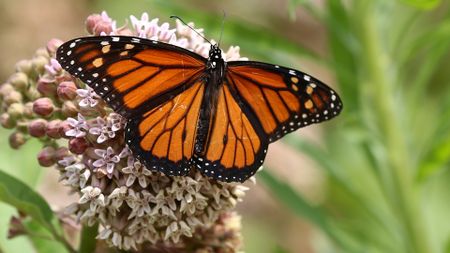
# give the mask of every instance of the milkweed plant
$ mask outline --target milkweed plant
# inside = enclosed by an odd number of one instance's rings
[[[246,43],[250,52],[263,51],[260,57],[275,63],[280,56],[254,41],[271,41],[290,54],[282,59],[308,59],[325,68],[333,77],[346,108],[337,120],[324,126],[320,144],[292,134],[283,139],[284,144],[308,156],[327,179],[323,198],[312,202],[266,170],[259,172],[258,184],[263,184],[275,197],[295,214],[314,225],[311,240],[315,252],[376,253],[450,253],[450,161],[450,74],[448,67],[450,52],[450,5],[447,1],[431,0],[330,0],[317,1],[307,0],[289,0],[290,17],[302,20],[298,7],[302,8],[323,27],[326,33],[326,52],[317,53],[302,46],[285,43],[268,28],[261,33],[244,34],[245,29],[225,30],[224,38],[236,36],[243,47]],[[108,108],[93,91],[63,71],[53,56],[62,41],[52,38],[44,49],[38,49],[33,59],[17,62],[15,73],[0,87],[1,109],[0,124],[11,131],[9,139],[11,148],[20,149],[29,139],[39,139],[44,146],[36,158],[42,166],[54,168],[60,175],[60,179],[78,198],[77,202],[63,209],[52,208],[34,191],[13,177],[0,171],[0,199],[20,210],[10,221],[10,237],[26,235],[34,242],[39,238],[52,238],[61,245],[61,252],[91,252],[107,245],[117,249],[147,252],[233,252],[241,250],[240,217],[233,209],[237,202],[241,201],[247,188],[241,185],[212,182],[198,174],[180,178],[171,178],[148,170],[135,160],[123,141],[123,119]],[[106,13],[90,15],[86,22],[87,31],[92,35],[111,34],[134,35],[168,42],[205,55],[209,47],[199,36],[178,22],[175,28],[144,15],[139,18],[131,17],[128,26],[119,26]],[[226,60],[240,59],[239,47],[231,47],[226,53]],[[275,252],[290,252],[286,244]],[[77,241],[70,238],[74,233],[79,235]],[[33,243],[38,250],[43,244]]]
[[[1,126],[14,130],[9,139],[11,148],[18,149],[32,138],[37,138],[44,146],[37,156],[40,166],[53,168],[60,173],[60,182],[78,196],[78,201],[60,210],[54,210],[60,216],[90,228],[93,237],[81,237],[81,248],[85,246],[83,240],[103,240],[109,245],[125,250],[154,250],[151,252],[186,252],[187,248],[200,252],[238,252],[241,246],[240,227],[240,216],[232,210],[242,198],[248,188],[240,184],[228,184],[210,180],[197,172],[185,177],[171,177],[148,169],[134,157],[124,141],[124,119],[109,108],[93,90],[63,70],[55,57],[56,50],[64,42],[58,39],[51,39],[45,48],[39,49],[31,60],[20,61],[16,66],[16,72],[0,87],[1,101]],[[105,12],[88,16],[85,29],[92,35],[127,35],[161,41],[188,49],[207,57],[210,45],[194,31],[177,21],[176,28],[171,28],[168,23],[160,23],[157,18],[151,20],[146,12],[140,18],[130,16],[130,25],[119,27]],[[10,232],[10,237],[28,233],[22,224],[25,217],[14,217]],[[52,236],[62,241],[70,252],[76,251],[57,228],[51,227]],[[231,47],[225,54],[226,59],[241,59],[238,47]],[[21,193],[10,191],[12,199]]]

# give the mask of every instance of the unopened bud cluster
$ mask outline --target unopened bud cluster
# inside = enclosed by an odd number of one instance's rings
[[[115,246],[126,250],[159,245],[169,248],[184,248],[187,244],[201,241],[203,252],[234,252],[239,249],[240,241],[239,231],[240,225],[238,216],[229,212],[243,196],[247,188],[240,185],[226,184],[212,181],[195,171],[188,177],[170,177],[151,171],[136,160],[124,142],[124,119],[112,111],[94,91],[64,71],[54,57],[61,40],[53,39],[48,42],[46,49],[38,49],[31,60],[24,60],[17,63],[15,72],[0,88],[0,125],[12,131],[9,138],[11,148],[18,149],[31,138],[39,139],[44,146],[37,156],[40,166],[56,168],[60,173],[60,180],[79,196],[79,200],[66,208],[66,212],[75,216],[79,222],[89,225],[100,223],[99,239],[103,239]],[[104,12],[88,16],[86,23],[87,31],[93,35],[130,35],[162,41],[182,47],[204,56],[208,55],[209,45],[199,35],[179,22],[175,29],[171,29],[168,23],[159,24],[158,18],[150,20],[145,12],[140,19],[131,16],[131,27],[116,27],[116,23]],[[229,60],[240,59],[238,47],[231,47],[223,57]]]

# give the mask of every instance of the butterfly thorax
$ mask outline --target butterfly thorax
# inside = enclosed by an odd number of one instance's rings
[[[222,50],[216,45],[211,45],[207,62],[207,70],[204,78],[205,86],[205,91],[198,123],[195,145],[195,153],[199,155],[203,155],[207,143],[212,129],[211,125],[216,114],[219,93],[222,88],[224,80],[224,76],[226,69],[226,63],[222,57]]]

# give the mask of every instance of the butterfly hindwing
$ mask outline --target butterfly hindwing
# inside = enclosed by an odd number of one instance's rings
[[[194,157],[193,161],[196,166],[203,174],[225,182],[238,181],[243,182],[255,173],[262,164],[264,160],[267,150],[268,142],[259,124],[254,125],[251,120],[252,115],[246,115],[239,105],[240,102],[228,85],[223,85],[219,93],[218,103],[216,109],[215,115],[211,125],[212,129],[207,143],[205,152],[203,156]]]
[[[287,134],[305,126],[331,119],[337,115],[342,110],[342,104],[336,92],[318,80],[299,71],[264,63],[247,61],[228,62],[227,75],[229,82],[237,92],[243,102],[242,106],[250,110],[257,117],[258,122],[251,122],[255,125],[260,124],[270,142],[274,142]]]
[[[164,43],[140,38],[123,36],[101,36],[97,37],[88,37],[71,40],[58,48],[57,59],[64,69],[90,86],[117,112],[128,118],[154,107],[172,98],[184,90],[186,86],[201,75],[205,68],[206,59],[185,49]]]
[[[204,90],[204,85],[202,81],[198,80],[182,93],[138,117],[129,119],[126,128],[126,137],[127,143],[136,157],[150,169],[160,171],[168,175],[185,175],[191,170],[191,158],[193,157],[197,122],[199,117],[201,102],[203,98]]]

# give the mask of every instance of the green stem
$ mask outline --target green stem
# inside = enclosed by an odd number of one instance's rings
[[[95,252],[96,246],[96,241],[97,243],[96,237],[98,233],[98,225],[97,223],[90,227],[86,225],[82,227],[80,243],[79,249],[79,253],[88,253]]]
[[[63,244],[66,249],[71,253],[77,253],[77,252],[67,240],[62,236],[53,228],[51,228],[50,231],[52,234],[55,240],[56,240]]]
[[[422,220],[417,210],[418,206],[414,198],[416,194],[413,185],[412,177],[408,170],[412,170],[412,166],[409,162],[405,134],[402,130],[400,121],[402,117],[396,110],[395,97],[395,92],[386,74],[388,72],[385,66],[389,66],[389,62],[385,61],[387,55],[380,44],[381,39],[377,29],[373,15],[374,10],[373,1],[358,1],[357,10],[363,18],[358,20],[362,22],[360,29],[363,46],[366,54],[368,78],[370,79],[371,89],[375,105],[374,107],[379,122],[380,132],[382,133],[388,154],[388,162],[389,166],[388,171],[392,180],[391,204],[397,213],[397,217],[403,222],[406,235],[405,242],[409,248],[407,252],[424,253],[430,252],[422,228]]]

